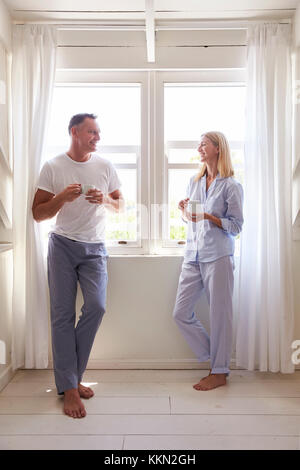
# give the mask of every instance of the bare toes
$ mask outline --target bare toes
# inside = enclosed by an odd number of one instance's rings
[[[207,389],[204,385],[199,383],[200,384],[196,384],[192,387],[196,390],[207,390]]]
[[[90,387],[86,387],[80,384],[79,383],[78,390],[79,394],[81,398],[89,399],[90,398],[94,396],[94,392],[93,391]]]

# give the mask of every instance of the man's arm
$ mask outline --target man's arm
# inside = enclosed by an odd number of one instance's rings
[[[111,210],[117,212],[122,212],[125,208],[125,202],[122,193],[118,190],[117,190],[107,195],[106,197],[105,206],[106,207]]]
[[[55,216],[65,203],[66,202],[70,202],[80,196],[81,192],[81,184],[71,184],[60,193],[56,195],[47,191],[40,189],[38,189],[35,195],[32,207],[32,211],[34,219],[38,222],[49,219]]]
[[[124,210],[125,204],[123,196],[120,190],[116,190],[112,192],[105,196],[100,190],[96,189],[92,189],[87,192],[86,199],[91,203],[98,204],[102,204],[108,209],[115,212],[121,212]]]

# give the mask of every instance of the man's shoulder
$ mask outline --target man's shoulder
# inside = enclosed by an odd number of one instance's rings
[[[104,166],[111,167],[112,165],[112,163],[106,158],[98,154],[93,154],[93,161],[96,163],[100,164]]]
[[[105,172],[109,175],[112,175],[115,171],[114,165],[113,165],[111,161],[106,158],[105,158],[98,154],[93,154],[93,162],[99,169],[100,170]]]
[[[55,166],[61,163],[66,161],[65,154],[66,153],[62,153],[57,155],[56,156],[51,158],[47,160],[45,164],[47,164],[51,166]]]

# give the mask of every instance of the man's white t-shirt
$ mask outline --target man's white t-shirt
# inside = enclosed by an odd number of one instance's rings
[[[41,171],[37,187],[56,195],[65,189],[68,185],[77,183],[94,185],[98,189],[102,191],[105,195],[109,194],[120,188],[121,184],[113,165],[107,160],[96,154],[92,154],[91,158],[85,162],[77,162],[73,160],[65,153],[46,162]],[[72,202],[66,202],[57,214],[56,223],[51,231],[58,234],[74,240],[91,243],[105,242],[105,219],[106,211],[103,205],[94,204],[85,199],[86,195],[82,194]]]

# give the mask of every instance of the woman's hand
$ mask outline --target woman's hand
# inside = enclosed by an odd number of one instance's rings
[[[178,209],[182,211],[182,217],[185,221],[189,220],[187,218],[187,213],[186,209],[189,199],[190,198],[186,198],[186,199],[181,200],[178,205]]]
[[[189,221],[196,223],[202,220],[209,220],[220,228],[223,228],[222,225],[221,219],[211,214],[205,213],[207,212],[197,214],[186,211],[185,214],[186,219]]]
[[[178,205],[178,208],[182,211],[184,212],[186,209],[187,204],[189,200],[189,198],[188,198],[181,200]]]
[[[196,213],[191,213],[187,211],[186,215],[187,219],[188,220],[196,223],[204,219],[205,217],[204,218],[205,213],[201,213],[195,214]]]
[[[222,224],[221,219],[217,217],[212,215],[213,214],[204,213],[204,219],[209,220],[219,227],[219,228],[223,228]]]

